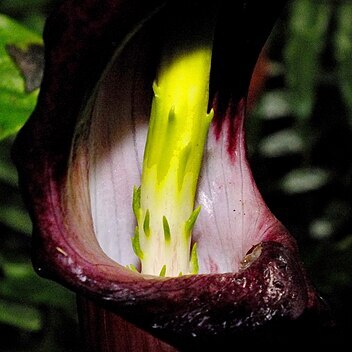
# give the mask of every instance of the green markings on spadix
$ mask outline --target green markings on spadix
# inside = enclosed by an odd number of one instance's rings
[[[126,264],[126,268],[130,269],[131,271],[138,272],[137,267],[136,269],[135,265],[131,264],[127,265]]]
[[[209,84],[215,16],[214,8],[205,10],[189,7],[187,10],[195,13],[182,12],[167,36],[168,42],[164,48],[156,78],[153,87],[154,94],[144,155],[141,182],[141,187],[134,187],[132,206],[137,222],[136,230],[131,242],[135,253],[141,259],[141,273],[163,276],[177,276],[181,273],[184,275],[198,272],[197,246],[195,242],[191,248],[192,232],[201,209],[199,205],[194,210],[197,185],[208,131],[213,115],[213,111],[208,112]]]
[[[133,194],[132,207],[134,214],[136,218],[139,218],[140,212],[140,208],[141,208],[140,204],[141,194],[141,187],[137,187],[135,186],[133,190]]]
[[[133,249],[136,255],[142,260],[143,260],[144,256],[144,254],[141,248],[140,241],[139,230],[138,226],[136,226],[133,238],[132,239],[132,243]]]
[[[194,243],[191,251],[190,268],[190,273],[198,273],[199,267],[198,262],[197,247],[197,243]]]
[[[185,224],[185,231],[186,235],[190,235],[196,221],[201,210],[201,206],[198,206],[192,213],[188,219]]]
[[[164,215],[162,220],[163,222],[163,226],[164,236],[165,242],[169,242],[171,238],[171,233],[169,224],[167,219]]]
[[[160,277],[164,277],[166,273],[166,265],[163,265],[163,266],[160,271],[159,275]]]
[[[143,225],[143,229],[146,236],[147,237],[151,236],[150,235],[150,225],[149,227],[150,221],[150,214],[149,209],[147,209],[144,220]]]

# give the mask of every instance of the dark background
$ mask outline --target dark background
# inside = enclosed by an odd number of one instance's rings
[[[250,160],[258,186],[273,213],[280,219],[298,241],[302,260],[309,276],[320,293],[330,305],[337,322],[338,328],[331,341],[337,343],[346,340],[352,326],[352,167],[352,1],[292,0],[278,21],[265,47],[260,63],[263,77],[256,86],[256,99],[248,114],[247,127]],[[17,175],[9,155],[13,137],[0,141],[0,351],[68,351],[79,351],[78,329],[74,294],[55,283],[38,277],[33,271],[30,261],[31,224],[17,188]],[[0,12],[15,19],[27,27],[41,34],[45,19],[57,1],[47,0],[3,0],[0,4]]]

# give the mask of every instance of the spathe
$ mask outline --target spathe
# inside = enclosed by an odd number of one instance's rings
[[[161,278],[134,273],[124,266],[134,259],[130,241],[133,215],[130,202],[124,200],[132,196],[132,189],[125,186],[138,180],[151,97],[151,84],[156,67],[159,41],[157,23],[173,12],[169,8],[182,6],[182,2],[85,0],[80,2],[64,1],[50,17],[45,28],[46,65],[38,103],[34,112],[16,139],[13,151],[23,193],[33,221],[33,263],[39,274],[59,282],[108,310],[102,321],[113,324],[109,317],[116,314],[131,323],[181,349],[224,345],[252,335],[265,336],[266,332],[279,331],[290,335],[293,323],[301,332],[325,315],[325,306],[306,278],[294,240],[266,206],[255,184],[246,155],[244,128],[245,102],[250,77],[256,58],[284,2],[274,2],[240,1],[230,13],[224,9],[215,41],[211,89],[214,104],[215,116],[210,132],[197,198],[204,208],[194,236],[199,246],[200,274],[173,278]],[[98,314],[83,297],[81,315],[88,342],[94,340],[94,329],[88,331],[86,323],[92,319],[90,313]],[[107,223],[115,213],[119,227],[112,233],[96,231],[97,224]],[[92,197],[92,189],[102,190],[106,198]],[[111,343],[109,349],[118,347],[112,342],[104,341],[100,346]],[[102,180],[113,168],[115,176]],[[237,50],[229,50],[231,37]],[[262,13],[264,8],[271,15],[267,17]],[[118,190],[109,192],[115,185]]]

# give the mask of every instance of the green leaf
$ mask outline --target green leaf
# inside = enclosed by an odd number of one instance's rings
[[[267,157],[276,157],[285,156],[289,154],[299,153],[303,151],[304,145],[302,138],[294,129],[285,129],[275,132],[265,137],[260,141],[259,146],[259,150],[261,154]]]
[[[320,56],[326,44],[327,32],[332,11],[332,5],[327,3],[308,0],[298,0],[292,3],[292,8],[289,25],[290,29],[289,39],[284,51],[284,59],[287,72],[286,77],[288,86],[290,90],[292,109],[296,117],[304,121],[310,116],[315,101],[316,87],[321,69],[320,64]]]
[[[42,327],[42,322],[41,315],[38,309],[32,307],[27,305],[0,299],[0,323],[10,325],[22,329],[35,332],[40,330]]]
[[[13,12],[17,13],[20,12],[24,13],[28,11],[38,11],[38,9],[43,8],[49,5],[50,4],[50,0],[25,0],[27,1],[19,0],[2,0],[1,3],[1,8],[6,10],[6,12]]]
[[[0,153],[1,157],[0,162],[0,182],[2,182],[8,185],[13,187],[17,187],[18,183],[17,171],[14,165],[6,160],[3,160],[4,156],[2,148],[0,148]]]
[[[290,114],[291,112],[287,91],[277,89],[271,91],[265,92],[261,98],[258,104],[256,113],[261,119],[266,120],[273,120],[284,117]]]
[[[324,239],[332,236],[334,231],[334,225],[331,221],[330,219],[323,217],[325,218],[318,218],[312,221],[309,226],[309,232],[312,238],[317,239]]]
[[[16,231],[20,232],[24,234],[30,235],[32,231],[32,224],[28,214],[25,210],[17,206],[5,205],[7,206],[0,206],[0,223],[4,224],[9,227]]]
[[[17,132],[22,126],[33,110],[35,106],[39,90],[37,82],[41,80],[42,66],[42,38],[6,16],[0,14],[0,139],[4,138]]]
[[[74,312],[75,300],[75,294],[56,283],[39,277],[34,271],[30,262],[20,263],[8,262],[6,261],[2,263],[2,268],[4,276],[1,280],[0,287],[0,297],[13,301],[21,302],[21,303],[29,305],[45,305],[62,309],[70,316]]]
[[[352,13],[352,3],[347,2],[339,5],[337,13],[337,26],[335,36],[335,56],[337,64],[338,81],[344,102],[350,111],[350,126],[352,126],[352,51],[352,23],[351,19]]]
[[[290,172],[282,179],[281,186],[284,191],[289,194],[297,194],[317,190],[324,186],[328,183],[330,176],[329,172],[325,170],[319,168],[315,168],[305,168],[295,169]]]

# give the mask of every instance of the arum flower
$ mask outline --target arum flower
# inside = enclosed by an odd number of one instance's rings
[[[247,157],[245,139],[246,96],[255,61],[286,1],[239,1],[232,4],[195,1],[83,0],[79,2],[63,1],[48,20],[44,34],[46,64],[38,103],[33,114],[16,139],[13,154],[19,173],[21,187],[33,221],[33,264],[40,275],[57,281],[78,293],[81,323],[85,333],[86,351],[123,350],[173,350],[225,345],[249,336],[266,336],[267,332],[285,331],[295,322],[310,324],[325,312],[325,305],[309,282],[300,261],[296,242],[266,205],[255,183]]]

